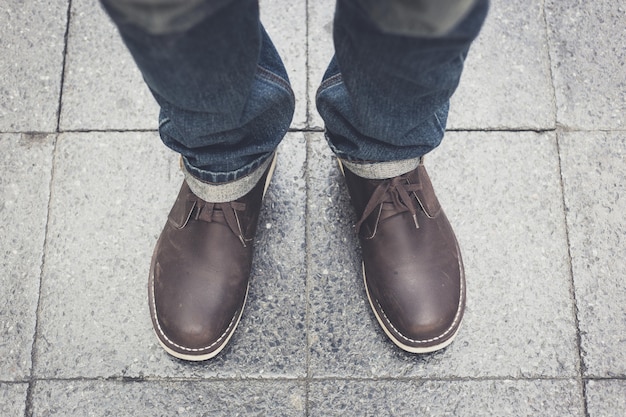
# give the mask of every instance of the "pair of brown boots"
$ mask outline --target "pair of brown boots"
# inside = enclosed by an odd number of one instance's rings
[[[356,226],[363,252],[363,276],[369,302],[379,323],[392,341],[401,348],[411,353],[427,353],[446,347],[457,334],[465,305],[465,280],[460,251],[452,228],[439,204],[424,166],[421,162],[416,169],[397,177],[381,180],[364,179],[341,165],[354,208],[360,218]],[[265,170],[261,178],[253,189],[235,201],[215,203],[205,201],[195,195],[184,182],[154,251],[149,280],[149,300],[151,317],[158,340],[167,352],[180,359],[198,361],[213,358],[226,346],[241,318],[248,292],[253,252],[253,243],[264,194],[269,184],[275,164],[275,159]]]

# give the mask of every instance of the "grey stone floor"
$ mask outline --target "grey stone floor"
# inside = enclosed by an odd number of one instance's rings
[[[447,138],[427,161],[433,181],[461,242],[467,270],[469,302],[463,328],[454,344],[440,353],[423,356],[406,355],[388,342],[370,312],[359,275],[358,245],[351,231],[354,220],[340,174],[322,137],[323,124],[314,107],[315,90],[331,54],[332,0],[261,0],[262,18],[285,59],[298,101],[292,129],[282,145],[277,172],[264,204],[249,302],[239,329],[223,355],[208,363],[190,364],[167,357],[153,337],[145,299],[150,254],[181,180],[176,155],[162,146],[155,131],[157,108],[114,30],[95,0],[5,0],[0,15],[0,364],[0,416],[239,416],[258,415],[281,416],[626,416],[626,65],[626,6],[615,0],[495,0],[487,23],[470,56],[451,113]]]

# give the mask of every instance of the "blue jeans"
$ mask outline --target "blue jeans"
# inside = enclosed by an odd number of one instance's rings
[[[185,168],[194,178],[210,183],[226,183],[242,178],[266,162],[286,133],[293,115],[294,97],[283,63],[259,20],[258,0],[101,0],[134,58],[147,84],[160,106],[159,131],[164,144],[182,155]],[[334,24],[335,56],[330,63],[317,94],[317,107],[325,123],[329,145],[340,158],[357,163],[407,160],[424,155],[439,144],[444,134],[450,98],[458,84],[466,55],[487,14],[488,0],[417,0],[412,3],[398,0],[337,0]]]

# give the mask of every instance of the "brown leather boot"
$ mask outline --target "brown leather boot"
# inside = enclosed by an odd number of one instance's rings
[[[391,179],[379,180],[364,179],[342,167],[353,205],[360,219],[356,226],[363,252],[363,273],[368,299],[378,321],[390,339],[400,348],[413,353],[426,353],[441,349],[450,344],[457,333],[465,308],[465,279],[460,250],[453,231],[437,199],[424,166],[421,162],[415,170]]]
[[[204,201],[192,193],[185,180],[155,248],[152,260],[149,281],[149,300],[151,319],[159,342],[168,353],[180,359],[198,361],[209,359],[217,355],[227,344],[240,320],[247,297],[253,251],[253,243],[263,196],[270,182],[275,160],[268,167],[259,181],[251,191],[235,201],[224,203],[212,203]]]

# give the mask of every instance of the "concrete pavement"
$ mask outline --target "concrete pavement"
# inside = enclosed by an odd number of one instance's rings
[[[357,240],[353,235],[354,217],[340,173],[323,138],[323,124],[314,107],[315,91],[332,52],[332,0],[261,0],[262,19],[286,63],[298,102],[292,128],[281,146],[276,174],[264,202],[249,300],[241,324],[227,349],[213,361],[193,365],[170,358],[159,346],[150,326],[146,291],[150,254],[182,179],[176,156],[161,144],[156,133],[157,107],[117,34],[95,0],[8,1],[0,15],[0,349],[0,415],[5,416],[516,416],[626,416],[626,97],[626,8],[617,1],[533,0],[495,0],[485,28],[471,52],[459,90],[453,101],[447,138],[426,160],[434,184],[462,245],[468,282],[468,305],[462,329],[452,346],[435,354],[412,357],[390,344],[370,311],[361,279]]]

